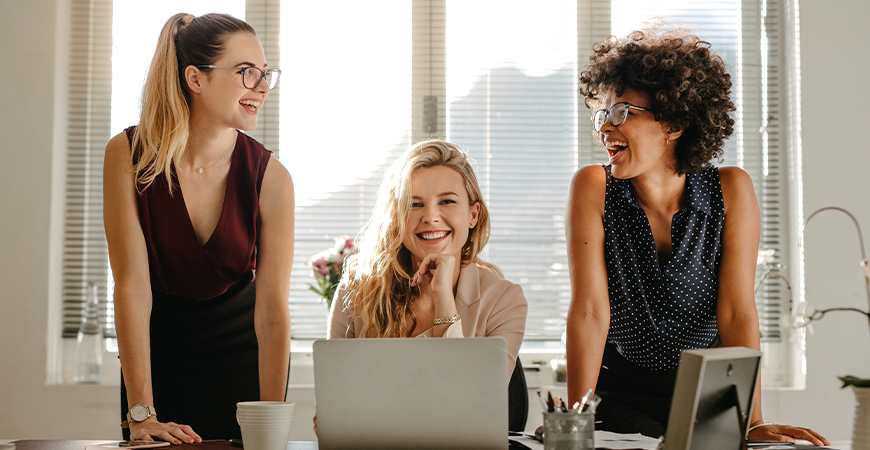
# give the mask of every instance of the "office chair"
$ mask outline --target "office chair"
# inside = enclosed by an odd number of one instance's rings
[[[517,358],[515,368],[511,376],[508,389],[509,427],[509,431],[523,432],[527,423],[529,406],[529,399],[527,386],[522,365],[518,356]]]

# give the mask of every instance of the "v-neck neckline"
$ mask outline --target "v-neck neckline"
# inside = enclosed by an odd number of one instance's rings
[[[221,206],[221,211],[218,219],[214,227],[208,237],[202,245],[199,244],[199,240],[196,234],[196,230],[192,222],[180,181],[178,184],[178,188],[181,201],[189,229],[193,237],[194,242],[199,250],[203,251],[209,244],[222,223],[224,219],[224,213],[226,209],[227,194],[230,190],[230,183],[232,179],[231,175],[236,162],[235,160],[241,132],[236,130],[236,136],[235,143],[230,156],[230,166],[227,173],[227,178],[224,190],[224,194]]]

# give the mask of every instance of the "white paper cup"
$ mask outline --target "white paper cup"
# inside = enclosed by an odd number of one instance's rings
[[[237,420],[240,426],[245,450],[285,450],[288,442],[290,429],[295,403],[291,402],[241,402],[237,403]]]

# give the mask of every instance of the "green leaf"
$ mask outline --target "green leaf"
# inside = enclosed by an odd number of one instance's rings
[[[862,387],[870,387],[870,379],[862,379],[852,376],[846,376],[842,377],[838,377],[843,383],[842,389],[849,386]]]

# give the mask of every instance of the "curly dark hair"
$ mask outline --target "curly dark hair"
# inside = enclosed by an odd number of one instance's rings
[[[623,39],[611,36],[594,46],[591,62],[580,75],[580,92],[587,107],[598,109],[610,90],[621,96],[627,88],[648,94],[652,102],[650,106],[657,120],[665,124],[669,131],[684,130],[675,147],[675,170],[679,175],[699,172],[710,166],[714,157],[721,161],[724,140],[732,134],[734,122],[730,115],[736,109],[730,98],[731,81],[723,60],[709,49],[710,45],[685,28],[669,27],[659,23],[631,33]]]

